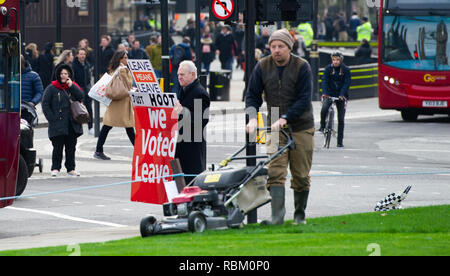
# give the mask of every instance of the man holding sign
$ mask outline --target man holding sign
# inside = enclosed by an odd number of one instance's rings
[[[204,136],[204,129],[209,121],[209,113],[210,99],[209,95],[197,78],[197,69],[195,65],[192,61],[184,61],[180,63],[178,71],[178,79],[180,84],[179,97],[179,101],[175,104],[174,109],[179,116],[178,123],[179,134],[175,157],[179,159],[184,174],[198,174],[206,170],[206,140]],[[185,177],[186,182],[188,183],[195,177]]]

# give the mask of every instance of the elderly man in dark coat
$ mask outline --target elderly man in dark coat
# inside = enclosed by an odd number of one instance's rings
[[[194,175],[198,174],[206,170],[206,141],[204,135],[204,129],[209,121],[209,113],[210,99],[209,95],[197,78],[197,69],[195,65],[192,61],[184,61],[180,63],[178,71],[178,77],[180,85],[179,95],[179,99],[174,108],[179,116],[178,123],[179,131],[178,142],[175,157],[179,159],[184,174]],[[185,178],[187,184],[195,177],[189,176]]]

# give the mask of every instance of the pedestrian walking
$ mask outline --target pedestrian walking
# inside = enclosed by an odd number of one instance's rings
[[[60,55],[55,62],[55,71],[54,71],[52,76],[52,80],[56,80],[57,79],[56,70],[57,67],[63,64],[70,65],[68,66],[72,67],[72,63],[74,59],[74,57],[72,51],[73,50],[64,50]],[[74,78],[73,74],[72,77]]]
[[[89,63],[87,61],[87,57],[88,51],[83,48],[79,48],[76,53],[76,57],[73,63],[74,77],[76,83],[80,86],[84,93],[84,97],[83,102],[87,109],[90,117],[90,121],[88,123],[88,132],[90,135],[94,135],[93,122],[92,98],[88,96],[91,86],[91,71],[89,67]]]
[[[25,58],[31,66],[32,70],[36,72],[37,72],[39,68],[38,65],[39,53],[38,48],[36,43],[29,43],[25,48],[25,55],[24,53]]]
[[[215,45],[216,49],[219,53],[219,59],[221,63],[221,69],[228,70],[232,71],[233,69],[234,56],[238,57],[238,51],[236,43],[234,38],[231,32],[231,26],[223,26],[220,35],[216,38]]]
[[[21,79],[22,97],[22,101],[27,102],[34,107],[39,103],[40,103],[43,96],[43,87],[42,82],[38,74],[32,70],[32,68],[28,61],[26,61],[25,57],[21,55]]]
[[[91,67],[91,72],[92,70],[92,69],[95,64],[94,50],[89,46],[89,42],[88,39],[84,38],[78,42],[78,46],[77,49],[85,49],[86,51],[86,60],[88,63],[90,69]]]
[[[69,98],[73,101],[83,101],[84,94],[77,84],[72,80],[73,74],[72,68],[66,64],[62,64],[56,68],[55,72],[57,77],[45,90],[42,103],[42,109],[45,116],[48,121],[48,134],[53,146],[52,157],[51,176],[56,177],[60,173],[64,149],[65,153],[65,166],[69,176],[81,176],[76,170],[75,157],[77,138],[83,134],[83,127],[72,118]]]
[[[110,160],[111,158],[104,154],[104,150],[103,147],[109,132],[114,127],[124,127],[130,141],[134,146],[135,136],[135,132],[134,127],[135,123],[134,118],[134,112],[130,96],[119,100],[113,100],[107,108],[103,120],[103,125],[97,142],[96,151],[94,154],[94,158],[104,160]],[[128,57],[126,51],[116,51],[112,58],[108,70],[109,75],[120,74],[122,79],[127,83],[125,85],[131,89],[132,85],[132,76],[130,71],[127,67],[127,63]]]
[[[367,17],[363,17],[362,20],[362,24],[356,28],[357,34],[357,40],[359,41],[363,41],[361,40],[365,39],[368,41],[372,40],[371,39],[371,36],[373,31],[372,26]]]
[[[129,53],[129,54],[130,59],[149,59],[149,57],[146,52],[145,50],[140,47],[140,42],[139,40],[135,40],[132,45],[132,49]]]
[[[205,26],[203,36],[202,34],[201,41],[201,60],[202,70],[205,70],[207,75],[209,75],[210,69],[210,64],[214,61],[215,57],[215,49],[213,40],[209,30],[210,30],[209,26]]]
[[[160,79],[162,76],[162,43],[161,45],[162,40],[162,36],[158,36],[156,39],[156,43],[155,44],[151,46],[149,53],[149,57],[157,78]]]
[[[43,84],[44,89],[49,85],[51,84],[52,80],[52,76],[54,69],[54,44],[52,43],[47,43],[44,49],[44,53],[39,56],[38,61],[38,70],[37,72],[39,75]]]
[[[172,46],[169,52],[170,59],[172,67],[171,77],[172,85],[173,83],[172,92],[174,93],[178,93],[179,91],[178,71],[180,63],[185,60],[192,60],[192,55],[190,45],[191,41],[189,37],[185,36],[187,37],[184,37],[181,43]]]
[[[353,13],[349,21],[349,35],[352,41],[356,41],[357,39],[357,30],[356,32],[357,27],[361,25],[362,23],[356,12],[353,12]]]
[[[115,51],[110,42],[111,42],[109,36],[105,35],[104,34],[101,38],[101,42],[100,46],[101,46],[99,54],[100,64],[99,72],[100,76],[101,76],[108,71],[108,67],[113,56]]]
[[[246,96],[246,108],[253,108],[258,111],[263,102],[263,93],[267,103],[269,124],[275,131],[288,124],[292,128],[294,140],[296,147],[276,158],[269,163],[267,184],[271,197],[271,220],[264,223],[273,224],[283,224],[285,215],[285,184],[288,164],[291,172],[291,187],[294,191],[294,224],[306,223],[305,214],[310,188],[310,174],[314,145],[314,121],[312,103],[312,74],[310,66],[307,61],[291,53],[294,42],[293,38],[286,29],[274,31],[269,40],[271,55],[263,58],[257,63],[251,75]],[[268,153],[273,154],[278,147],[286,143],[286,139],[280,133],[278,146],[271,138],[268,144]],[[256,113],[251,112],[249,122],[246,127],[247,133],[255,133],[257,125]]]
[[[369,42],[365,39],[362,39],[360,47],[357,48],[355,52],[355,58],[357,59],[357,63],[360,64],[367,64],[372,62],[371,56],[372,52]]]

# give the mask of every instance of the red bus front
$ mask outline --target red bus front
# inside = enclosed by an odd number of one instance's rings
[[[446,0],[386,0],[386,8],[380,8],[379,45],[379,106],[383,109],[395,109],[400,111],[404,120],[416,120],[419,114],[450,114],[450,40],[448,36],[450,31],[450,2]]]
[[[15,196],[18,170],[20,146],[20,78],[20,52],[18,15],[19,7],[19,1],[7,0],[1,1],[0,8],[0,198]],[[0,208],[7,206],[12,204],[14,200],[0,200]]]

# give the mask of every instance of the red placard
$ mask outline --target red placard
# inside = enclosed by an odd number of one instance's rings
[[[176,149],[177,131],[177,116],[172,116],[173,107],[156,107],[134,106],[136,134],[134,151],[132,169],[132,174],[131,201],[158,204],[163,204],[169,201],[167,195],[163,182],[173,181],[173,177],[167,177],[173,175],[170,163],[174,158]]]

